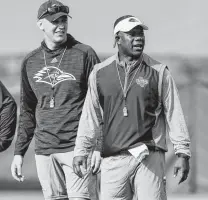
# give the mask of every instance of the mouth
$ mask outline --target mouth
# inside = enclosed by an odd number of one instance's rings
[[[64,35],[65,33],[65,31],[56,31],[55,33],[59,35]]]
[[[143,44],[135,44],[134,43],[133,48],[137,50],[142,50],[144,46]]]

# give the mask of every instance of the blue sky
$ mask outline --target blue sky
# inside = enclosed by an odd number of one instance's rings
[[[116,52],[113,48],[113,22],[119,17],[126,14],[131,14],[140,18],[144,23],[148,25],[149,30],[145,32],[146,36],[146,43],[145,52],[154,53],[173,53],[189,55],[208,55],[208,50],[207,46],[208,42],[208,16],[207,12],[208,2],[207,0],[136,0],[129,0],[127,1],[121,0],[62,0],[62,2],[70,6],[71,14],[73,18],[69,23],[69,32],[80,41],[90,45],[98,52]],[[45,0],[19,0],[12,3],[9,1],[1,1],[1,18],[0,16],[1,32],[0,53],[21,52],[28,52],[39,46],[42,39],[42,33],[36,25],[36,21],[37,11],[40,5]]]

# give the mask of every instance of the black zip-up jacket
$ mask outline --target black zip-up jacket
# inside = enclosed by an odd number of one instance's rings
[[[20,117],[17,140],[16,139],[15,154],[18,155],[24,155],[28,148],[34,134],[35,134],[35,150],[36,154],[47,155],[54,153],[73,151],[75,144],[75,140],[77,133],[78,124],[87,90],[87,84],[89,75],[94,65],[99,62],[99,58],[91,47],[83,44],[77,41],[70,35],[68,35],[67,42],[58,49],[53,51],[47,48],[43,41],[40,47],[29,54],[24,60],[22,64],[21,75],[21,96]],[[54,108],[50,107],[51,98],[54,97]]]
[[[0,152],[1,152],[7,149],[11,144],[14,137],[16,128],[17,112],[17,106],[15,101],[12,96],[8,91],[1,81],[0,82]]]

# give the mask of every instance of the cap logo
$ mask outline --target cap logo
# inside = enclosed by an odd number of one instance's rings
[[[130,22],[137,22],[139,21],[134,18],[130,18],[129,21]]]

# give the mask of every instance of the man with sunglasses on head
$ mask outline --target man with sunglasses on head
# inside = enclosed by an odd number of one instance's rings
[[[38,11],[37,24],[41,31],[43,31],[44,38],[41,46],[27,55],[22,64],[21,73],[21,100],[19,126],[15,148],[14,157],[11,167],[12,174],[15,180],[22,182],[24,178],[22,171],[23,159],[25,154],[34,135],[35,135],[35,157],[38,177],[42,188],[45,199],[68,199],[73,200],[96,199],[92,197],[90,192],[95,189],[96,180],[96,176],[92,176],[93,170],[88,170],[84,177],[80,178],[74,173],[72,168],[73,152],[78,124],[88,87],[88,77],[95,64],[99,63],[99,59],[95,52],[91,47],[81,43],[76,40],[67,32],[69,12],[69,8],[58,1],[51,0],[42,4]],[[92,169],[99,160],[95,160],[97,155],[93,154],[92,159]]]
[[[183,114],[176,85],[166,65],[162,64],[143,53],[145,42],[145,37],[144,30],[148,30],[148,27],[141,22],[138,18],[130,15],[126,15],[121,17],[115,21],[114,26],[115,44],[118,48],[118,53],[101,63],[95,66],[89,78],[89,86],[80,121],[76,141],[73,164],[75,173],[82,177],[83,176],[80,166],[86,163],[87,157],[93,145],[94,138],[99,138],[104,140],[97,140],[102,148],[101,154],[103,158],[101,165],[101,200],[132,200],[132,198],[144,200],[166,200],[165,179],[165,152],[167,151],[166,140],[166,132],[169,133],[170,139],[173,144],[177,160],[174,169],[174,175],[179,177],[179,183],[186,180],[189,172],[190,140]]]

